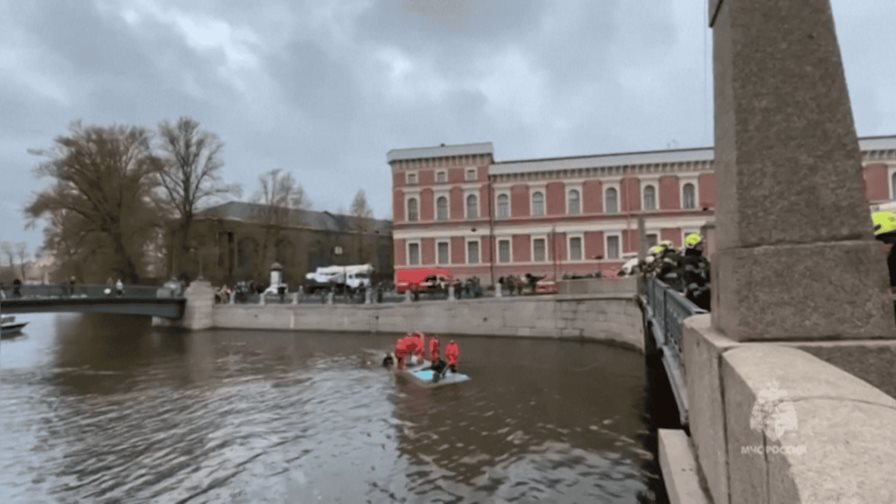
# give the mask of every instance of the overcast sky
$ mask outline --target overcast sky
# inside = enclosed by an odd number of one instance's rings
[[[498,160],[710,145],[712,140],[711,35],[705,24],[706,0],[267,0],[263,2],[194,0],[188,3],[171,0],[0,0],[0,240],[28,241],[32,250],[41,242],[40,230],[25,231],[21,208],[44,183],[31,175],[36,159],[26,149],[45,147],[75,119],[90,124],[128,123],[153,128],[161,120],[190,114],[225,141],[225,178],[254,192],[258,173],[274,168],[290,170],[305,187],[317,209],[346,209],[356,189],[365,188],[377,217],[390,217],[390,181],[385,157],[388,149],[492,140]],[[896,134],[896,0],[833,0],[834,8],[859,135]]]

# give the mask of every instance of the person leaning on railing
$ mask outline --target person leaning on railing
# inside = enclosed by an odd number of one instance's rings
[[[896,214],[890,211],[877,211],[872,214],[872,222],[876,239],[890,246],[887,257],[887,261],[889,273],[890,285],[892,290],[896,285],[896,247],[893,246],[896,244]]]
[[[697,233],[691,233],[685,237],[685,247],[683,255],[679,258],[679,268],[678,275],[683,292],[686,297],[700,308],[709,311],[711,306],[710,275],[710,264],[708,260],[703,254],[703,237]]]

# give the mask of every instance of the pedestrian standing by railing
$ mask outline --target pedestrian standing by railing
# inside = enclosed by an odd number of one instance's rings
[[[678,276],[682,286],[682,290],[686,297],[700,308],[709,311],[711,307],[710,282],[710,264],[703,254],[703,237],[696,233],[692,233],[685,237],[685,250],[679,261],[679,269]]]
[[[896,288],[896,245],[896,214],[890,211],[877,211],[872,214],[872,222],[874,231],[874,235],[876,239],[890,246],[887,256],[890,284],[891,289]]]

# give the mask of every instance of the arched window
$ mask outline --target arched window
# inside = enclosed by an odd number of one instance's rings
[[[643,190],[643,210],[656,210],[657,205],[656,202],[656,188],[652,185],[646,185]]]
[[[604,204],[606,213],[617,213],[619,205],[618,204],[618,192],[616,188],[611,187],[605,190],[605,199]]]
[[[544,197],[543,192],[537,191],[532,194],[532,203],[531,216],[544,216]]]
[[[471,194],[466,197],[466,215],[468,219],[478,218],[478,199],[475,194]]]
[[[436,220],[448,220],[448,199],[444,196],[439,196],[436,201]]]
[[[407,202],[407,221],[412,222],[418,221],[419,217],[418,208],[418,203],[416,198],[409,198]]]
[[[497,218],[508,218],[510,215],[510,209],[509,196],[506,194],[500,194],[497,199]]]
[[[580,195],[579,190],[573,189],[568,192],[567,200],[568,208],[568,214],[575,215],[581,213]]]
[[[694,184],[690,183],[685,183],[682,189],[682,208],[687,209],[696,209],[696,190]]]

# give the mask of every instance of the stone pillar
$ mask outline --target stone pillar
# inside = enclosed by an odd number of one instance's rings
[[[410,289],[407,289],[404,294],[405,294],[405,297],[404,302],[412,302],[412,298]]]
[[[714,47],[715,115],[715,172],[717,192],[716,262],[713,266],[713,325],[735,341],[764,340],[874,338],[894,335],[894,317],[883,255],[873,240],[869,212],[864,193],[861,159],[829,0],[710,0]]]
[[[293,293],[292,300],[292,304],[294,305],[298,305],[299,303],[299,298],[300,294],[297,290],[297,292]]]
[[[372,292],[370,288],[366,288],[364,292],[365,292],[365,299],[364,304],[372,304]]]
[[[229,304],[234,306],[236,297],[236,292],[231,292],[229,296]]]
[[[639,216],[637,220],[637,227],[639,239],[638,258],[639,263],[643,263],[647,253],[647,242],[645,225],[645,221],[643,216]]]
[[[265,305],[266,303],[266,294],[267,293],[263,292],[260,294],[259,301],[259,305]]]
[[[499,298],[503,297],[503,287],[501,283],[496,283],[494,284],[495,290],[495,298]]]
[[[334,302],[334,293],[333,291],[329,291],[327,294],[327,303],[328,305],[332,305]]]
[[[455,289],[454,284],[449,284],[448,289],[448,300],[451,301],[456,301],[455,294]]]
[[[215,290],[208,281],[197,280],[192,282],[184,292],[185,306],[183,315],[180,320],[171,320],[159,318],[153,318],[153,325],[173,327],[178,327],[189,330],[203,330],[213,327],[213,312],[215,305]]]

